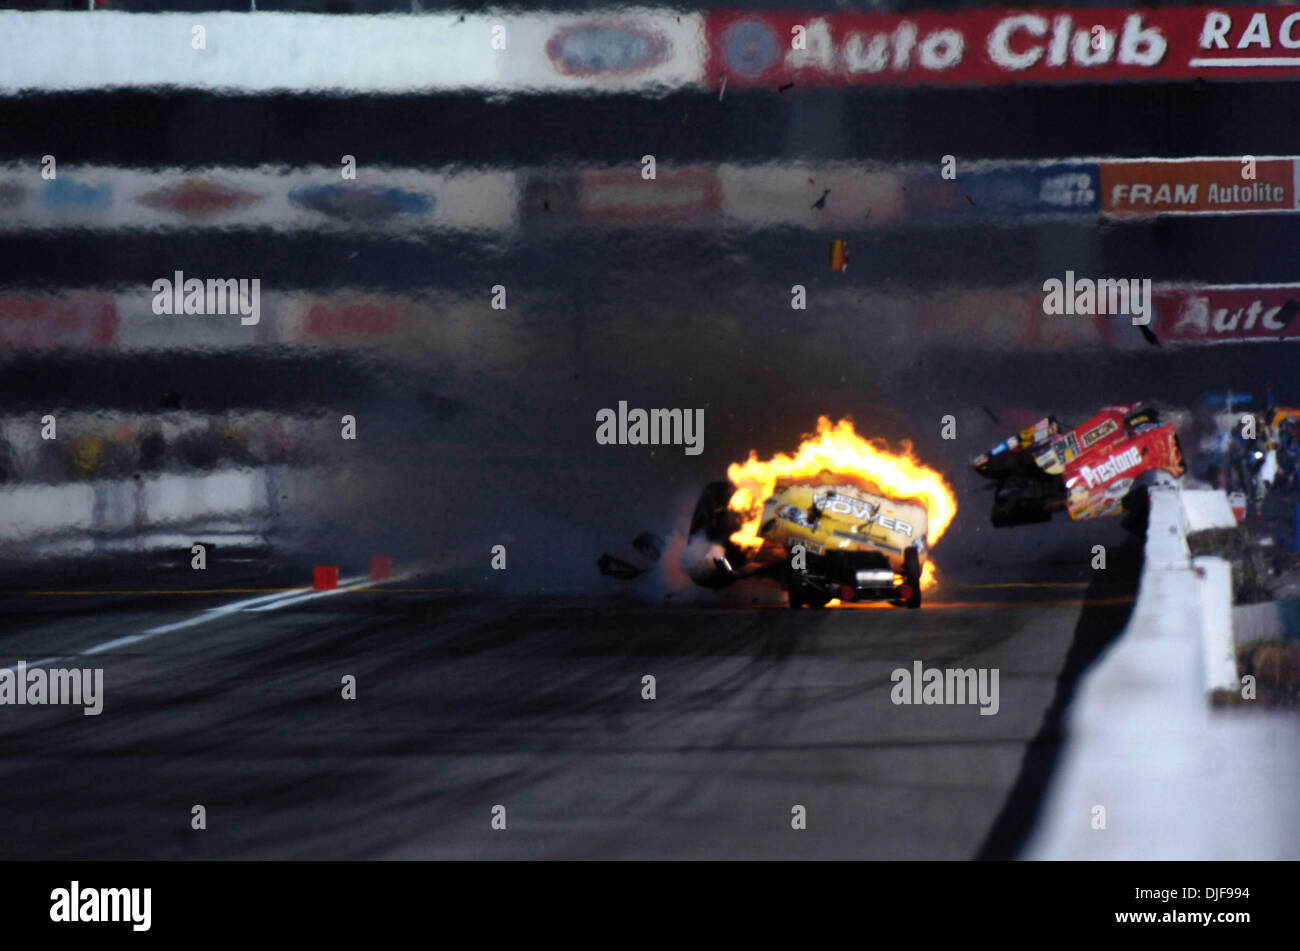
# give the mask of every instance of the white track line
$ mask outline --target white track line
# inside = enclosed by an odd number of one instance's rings
[[[188,628],[228,615],[244,611],[270,611],[318,598],[373,585],[407,579],[410,573],[375,581],[363,576],[341,582],[337,588],[318,591],[307,587],[241,600],[206,610],[199,614],[180,621],[154,627],[141,632],[104,642],[83,650],[25,663],[28,669],[68,657],[96,655]],[[16,665],[2,669],[17,672]]]
[[[338,594],[346,591],[369,586],[374,583],[367,577],[359,577],[339,582],[336,588],[320,590],[307,589],[305,593],[287,592],[283,598],[264,605],[243,608],[248,611],[266,611],[275,610],[295,604],[314,599]],[[388,581],[401,580],[397,578],[382,579]]]

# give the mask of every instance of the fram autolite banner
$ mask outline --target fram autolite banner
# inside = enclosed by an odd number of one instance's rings
[[[817,86],[1037,84],[1186,79],[1194,77],[1237,78],[1300,78],[1300,12],[1290,7],[1232,7],[1102,8],[1098,7],[1016,11],[1003,9],[905,14],[841,14],[717,12],[707,15],[708,83],[717,87],[725,73],[729,85],[778,87],[787,83]]]
[[[1154,293],[1154,310],[1153,329],[1163,343],[1219,343],[1300,339],[1300,285],[1238,285],[1194,288],[1158,288]]]
[[[1121,217],[1176,213],[1292,212],[1297,210],[1296,161],[1291,158],[1257,158],[1253,162],[1239,158],[1217,159],[1150,159],[1101,162],[1102,212]]]

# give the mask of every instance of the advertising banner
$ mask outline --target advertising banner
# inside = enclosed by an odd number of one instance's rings
[[[744,228],[795,227],[815,229],[829,226],[872,227],[894,222],[903,216],[903,176],[898,170],[847,163],[773,165],[723,165],[719,172],[724,196],[727,224]]]
[[[708,83],[716,87],[726,75],[729,85],[778,87],[785,86],[988,85],[1109,82],[1209,78],[1300,78],[1300,13],[1287,6],[1175,7],[1158,8],[1085,7],[1022,11],[999,9],[903,14],[840,14],[719,12],[707,15]]]
[[[98,291],[71,291],[67,294],[11,293],[0,295],[0,354],[9,349],[25,351],[41,349],[98,349],[115,346],[120,320],[117,298],[112,294]]]
[[[619,91],[701,84],[703,69],[703,24],[700,14],[650,9],[629,9],[613,14],[512,13],[415,13],[385,16],[270,12],[228,12],[132,14],[112,11],[43,13],[0,11],[0,94],[19,94],[26,90],[97,90],[126,87],[174,87],[246,92],[292,91],[305,93],[394,94],[455,90],[479,90],[509,93]],[[31,56],[33,49],[59,50],[58,56]]]
[[[909,176],[905,188],[907,217],[916,223],[959,224],[971,222],[987,216],[1009,220],[1082,214],[1097,214],[1101,206],[1098,163],[1063,162],[1037,165],[981,165],[964,167],[956,179],[944,180],[936,168]]]
[[[515,173],[509,170],[435,170],[353,167],[349,178],[344,178],[345,165],[286,168],[141,169],[106,166],[58,166],[56,179],[43,180],[35,164],[13,163],[0,166],[0,232],[35,229],[132,230],[267,228],[279,231],[335,231],[417,236],[424,231],[496,231],[512,228],[516,216]]]
[[[1295,160],[1291,158],[1228,159],[1146,159],[1127,161],[1106,161],[1101,163],[1102,210],[1109,215],[1124,217],[1176,213],[1194,213],[1290,212],[1298,209],[1295,182]]]
[[[566,16],[551,14],[532,14],[498,17],[492,21],[507,37],[505,49],[493,52],[498,70],[497,85],[508,90],[550,92],[603,90],[620,91],[678,87],[701,82],[703,58],[703,27],[701,15],[635,8],[606,13]]]
[[[1242,285],[1196,288],[1158,288],[1154,294],[1155,302],[1154,331],[1162,342],[1195,344],[1270,341],[1300,338],[1300,285]]]

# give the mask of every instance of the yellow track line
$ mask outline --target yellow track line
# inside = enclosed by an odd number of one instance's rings
[[[1122,596],[1085,601],[1077,598],[1069,599],[1033,600],[1010,602],[978,601],[932,602],[924,602],[920,611],[950,609],[972,609],[981,608],[994,609],[1038,607],[1093,606],[1108,606],[1134,603],[1134,596]],[[895,606],[885,602],[850,602],[828,607],[830,610],[843,609],[865,610],[870,609],[899,610]]]

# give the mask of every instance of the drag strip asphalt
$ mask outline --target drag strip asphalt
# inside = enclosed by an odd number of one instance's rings
[[[1013,587],[950,578],[927,609],[793,611],[636,603],[618,598],[546,596],[501,599],[440,591],[428,577],[314,600],[281,589],[233,602],[145,592],[94,599],[35,587],[0,595],[13,621],[0,641],[3,663],[57,654],[69,665],[104,669],[103,713],[85,717],[79,707],[0,706],[0,854],[7,858],[969,858],[977,855],[1012,797],[1031,818],[1054,720],[1079,630],[1105,642],[1123,627],[1136,574],[1114,570],[1091,580],[1074,575]],[[998,670],[997,715],[981,715],[978,705],[895,705],[891,673],[931,666]],[[495,805],[506,807],[507,829],[490,828]],[[190,828],[195,805],[206,809],[207,829]],[[807,830],[790,827],[795,806],[806,808]],[[346,676],[356,677],[356,700],[342,699]],[[168,629],[172,635],[133,640],[131,634]],[[655,699],[642,699],[646,676],[654,677]],[[23,617],[24,606],[39,602],[40,617]]]

